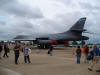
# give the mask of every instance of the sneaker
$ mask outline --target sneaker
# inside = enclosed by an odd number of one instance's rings
[[[31,63],[30,60],[29,63]]]
[[[96,70],[96,72],[100,72],[100,70]]]
[[[18,65],[18,63],[14,63],[17,65]]]
[[[87,69],[90,71],[92,71],[92,69],[90,68]]]

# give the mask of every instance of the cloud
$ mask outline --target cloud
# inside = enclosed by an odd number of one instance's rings
[[[17,17],[22,17],[26,18],[24,17],[29,18],[42,18],[43,17],[43,13],[41,12],[40,8],[36,7],[31,7],[28,5],[22,4],[17,1],[13,0],[12,1],[7,3],[6,1],[4,2],[2,1],[3,4],[2,4],[0,8],[1,10],[1,14],[4,14],[2,13],[9,15],[11,15]],[[6,3],[5,4],[5,2],[6,2]]]
[[[0,21],[0,26],[6,25],[6,22],[1,20]]]
[[[90,39],[96,38],[94,39],[99,39],[100,32],[99,27],[100,29],[99,23],[100,25],[100,13],[99,15],[100,9],[100,4],[99,6],[100,1],[98,0],[9,0],[11,1],[5,0],[0,0],[0,16],[2,16],[9,19],[8,21],[5,21],[5,19],[0,19],[0,31],[1,35],[0,38],[9,39],[15,37],[16,35],[23,34],[29,34],[31,35],[35,33],[56,33],[63,32],[69,29],[79,18],[83,17],[87,17],[86,23],[85,25],[85,29],[86,29],[90,32],[97,33],[92,35],[87,34],[87,36],[90,36]],[[85,33],[84,35],[86,35]],[[94,36],[96,37],[93,37]]]
[[[41,13],[41,9],[38,7],[30,7],[30,5],[22,4],[16,0],[11,0],[9,1],[5,0],[1,0],[0,3],[0,16],[2,16],[0,19],[0,31],[1,35],[0,37],[1,41],[3,39],[10,39],[16,36],[16,35],[23,34],[32,34],[33,28],[35,31],[34,26],[35,25],[30,22],[32,19],[32,21],[36,19],[40,19],[44,17],[42,11]],[[8,20],[5,19],[7,18]]]

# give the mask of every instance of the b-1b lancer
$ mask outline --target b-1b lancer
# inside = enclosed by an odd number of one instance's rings
[[[55,45],[56,44],[66,43],[66,41],[77,41],[86,40],[90,39],[86,36],[83,36],[82,33],[87,30],[83,28],[85,27],[84,26],[86,19],[86,17],[82,17],[84,18],[80,18],[69,30],[62,33],[51,34],[45,35],[40,35],[42,34],[36,35],[29,35],[31,36],[25,35],[21,35],[17,36],[12,40],[17,41],[31,41],[36,42],[34,43],[40,45],[41,48],[45,48],[49,46],[51,44]]]

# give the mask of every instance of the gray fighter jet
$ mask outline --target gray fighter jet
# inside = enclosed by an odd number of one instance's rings
[[[64,43],[66,41],[77,41],[86,40],[90,39],[86,36],[84,36],[81,34],[87,30],[83,28],[85,27],[84,26],[86,19],[86,17],[82,17],[84,18],[80,18],[69,30],[62,33],[50,34],[46,35],[48,34],[44,35],[39,34],[38,36],[38,34],[36,35],[26,36],[28,35],[19,35],[17,36],[12,40],[17,41],[32,41],[36,44],[38,44],[42,47],[45,47],[49,45],[50,44],[57,44]]]

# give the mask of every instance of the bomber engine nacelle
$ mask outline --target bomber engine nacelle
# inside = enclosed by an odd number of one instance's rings
[[[57,45],[58,44],[57,41],[53,40],[37,40],[37,44],[39,45],[39,48],[44,48],[42,49],[46,48],[49,48],[50,45]]]

